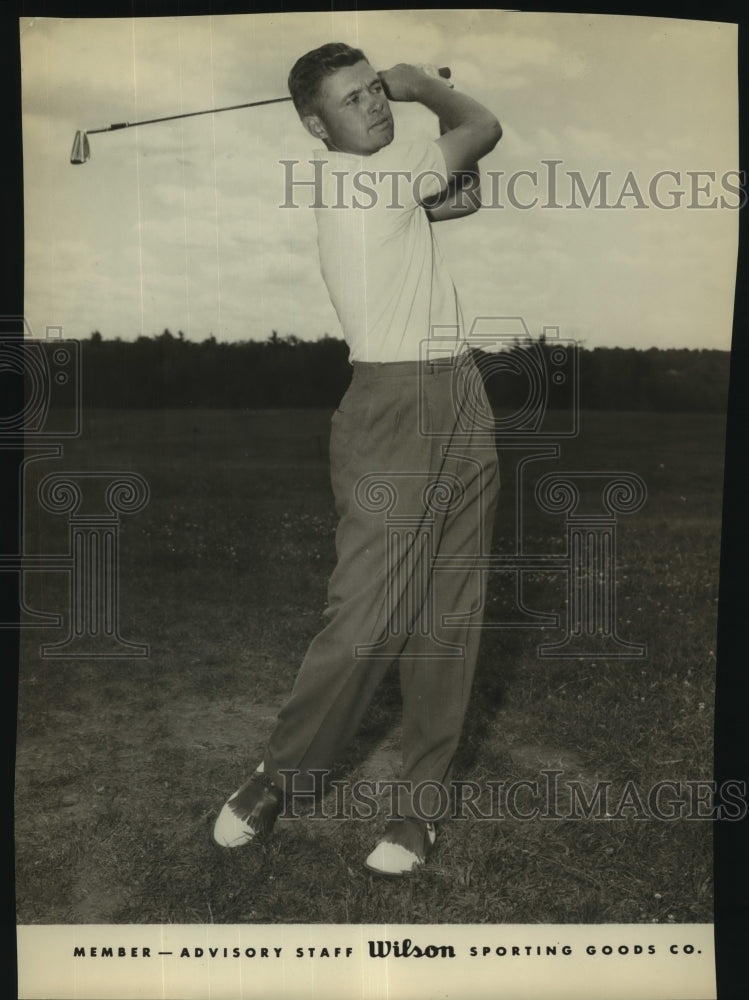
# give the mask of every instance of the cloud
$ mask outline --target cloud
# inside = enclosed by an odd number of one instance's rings
[[[92,162],[73,168],[68,162],[74,130],[285,95],[287,70],[302,51],[337,37],[361,45],[379,68],[404,59],[451,65],[457,85],[496,111],[504,125],[504,139],[481,166],[506,173],[536,169],[544,182],[542,159],[563,158],[560,170],[579,170],[589,187],[598,169],[611,169],[617,194],[629,168],[645,183],[656,169],[730,169],[736,162],[735,29],[725,26],[635,18],[438,10],[128,19],[35,19],[22,24],[27,299],[37,326],[61,321],[84,337],[97,326],[108,336],[181,328],[193,336],[242,337],[277,329],[311,337],[339,329],[319,273],[313,212],[278,209],[284,197],[282,159],[307,160],[314,145],[289,103],[91,136]],[[512,310],[536,324],[553,323],[613,342],[641,343],[646,313],[665,337],[696,345],[706,337],[728,343],[737,213],[519,211],[508,206],[438,229],[467,310]],[[437,135],[434,115],[417,105],[396,105],[397,135]]]

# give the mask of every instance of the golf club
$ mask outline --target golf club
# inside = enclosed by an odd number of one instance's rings
[[[123,122],[113,123],[105,127],[76,132],[70,158],[71,164],[80,165],[90,159],[90,145],[87,136],[94,134],[108,132],[150,124],[204,115],[287,102],[293,99],[289,96],[233,105],[193,112],[179,114],[133,122]],[[446,79],[450,78],[451,72],[448,67],[443,67],[438,70],[440,76]]]

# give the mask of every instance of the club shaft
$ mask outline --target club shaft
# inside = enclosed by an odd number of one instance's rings
[[[233,105],[193,112],[183,113],[133,122],[123,122],[113,123],[108,126],[96,129],[86,129],[87,134],[95,134],[150,124],[204,115],[287,102],[292,101],[291,96],[283,97]],[[449,67],[441,67],[439,73],[442,77],[449,78],[451,74]]]
[[[246,103],[205,110],[143,120],[136,122],[125,122],[113,123],[106,127],[95,129],[87,129],[87,134],[93,134],[167,121],[247,108],[292,101],[292,97],[282,97]]]

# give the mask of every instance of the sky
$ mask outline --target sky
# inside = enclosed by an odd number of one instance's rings
[[[285,159],[299,160],[301,173],[318,143],[304,130],[290,102],[90,136],[91,160],[75,167],[69,161],[75,131],[286,95],[287,73],[300,54],[327,41],[340,40],[362,48],[377,70],[402,62],[450,65],[455,85],[492,110],[503,124],[503,140],[482,162],[485,207],[475,215],[434,226],[453,275],[468,326],[478,317],[519,317],[533,338],[550,326],[587,347],[672,347],[729,349],[738,243],[738,143],[737,32],[733,24],[642,17],[443,10],[265,14],[129,19],[21,19],[25,245],[25,313],[34,336],[60,326],[65,337],[86,338],[94,331],[128,340],[169,329],[193,340],[265,340],[273,330],[307,339],[342,335],[318,267],[314,211],[285,208]],[[439,134],[435,117],[422,106],[395,103],[396,139]],[[605,173],[607,192],[585,207],[575,173],[589,192]],[[556,192],[548,187],[551,160],[556,160]]]

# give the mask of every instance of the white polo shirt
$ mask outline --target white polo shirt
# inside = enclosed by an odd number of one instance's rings
[[[425,358],[419,347],[423,340],[433,337],[463,339],[462,321],[456,290],[420,199],[432,197],[446,186],[446,166],[441,150],[434,140],[420,140],[391,144],[368,156],[316,149],[315,160],[325,161],[320,168],[322,207],[315,207],[321,271],[350,350],[350,361],[383,362],[415,361]]]

